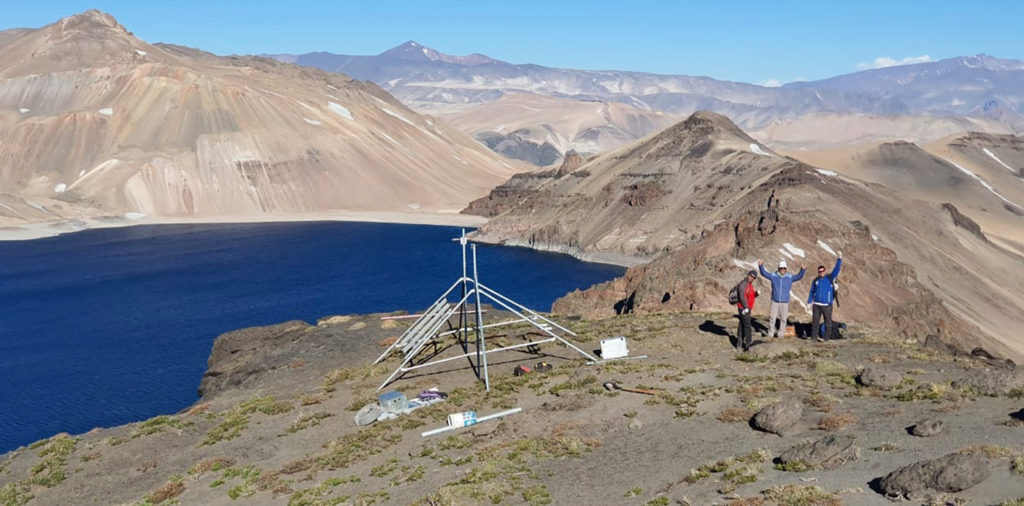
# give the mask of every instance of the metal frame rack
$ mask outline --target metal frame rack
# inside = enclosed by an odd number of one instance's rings
[[[462,250],[462,276],[431,305],[374,363],[379,363],[385,359],[395,350],[400,350],[404,357],[403,362],[379,387],[378,391],[407,372],[467,357],[477,377],[485,382],[485,388],[489,391],[489,379],[487,367],[487,354],[539,345],[558,341],[579,353],[592,362],[597,362],[595,358],[559,335],[556,330],[572,336],[576,334],[479,282],[475,244],[470,245],[472,254],[472,277],[467,276],[467,246],[469,242],[464,230],[458,239]],[[543,339],[487,350],[484,329],[522,323],[529,323],[546,335]],[[464,352],[456,356],[433,360],[433,355],[417,363],[416,359],[428,344],[454,335]],[[514,314],[516,319],[484,325],[482,317],[481,297]],[[451,330],[442,330],[452,317],[459,314],[458,326]],[[461,287],[461,297],[457,303],[448,303],[448,297]],[[474,308],[468,307],[471,299]],[[470,324],[471,312],[474,320]],[[471,333],[475,339],[471,344]]]

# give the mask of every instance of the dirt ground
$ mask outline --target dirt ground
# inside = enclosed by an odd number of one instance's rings
[[[0,504],[36,504],[328,504],[887,504],[889,500],[877,491],[876,479],[906,465],[960,451],[983,453],[991,465],[990,477],[970,489],[914,499],[923,504],[995,504],[1024,498],[1024,389],[991,396],[953,382],[988,370],[992,375],[1016,376],[1017,370],[994,368],[979,359],[945,355],[911,342],[894,342],[867,329],[856,329],[857,338],[817,344],[791,338],[756,344],[749,354],[738,354],[729,344],[736,320],[721,314],[676,313],[618,317],[599,321],[559,319],[579,335],[572,340],[588,351],[597,349],[601,338],[626,335],[631,355],[649,357],[590,365],[567,347],[547,343],[537,352],[508,352],[491,356],[491,392],[486,392],[463,360],[409,374],[388,386],[411,396],[433,386],[449,393],[448,400],[393,420],[357,428],[353,413],[375,397],[377,387],[398,363],[396,355],[377,367],[369,365],[383,349],[377,341],[400,334],[412,320],[383,321],[379,315],[353,316],[306,327],[291,324],[259,329],[266,343],[252,338],[254,357],[263,346],[273,347],[276,364],[261,364],[259,373],[242,362],[217,374],[246,376],[231,388],[207,393],[197,405],[181,413],[75,436],[58,436],[12,452],[0,460]],[[787,468],[774,460],[789,447],[832,434],[854,434],[860,458],[829,471]],[[785,437],[752,428],[751,417],[761,407],[790,397],[803,402],[803,415]],[[422,438],[421,431],[443,426],[448,413],[473,410],[480,416],[517,406],[523,412],[440,436]],[[859,384],[858,371],[867,367],[898,373],[903,378],[891,391]],[[923,418],[940,418],[947,428],[937,436],[915,437],[907,429]],[[529,330],[521,325],[492,336],[491,345],[516,343]],[[532,365],[541,360],[554,364],[552,372],[513,377],[515,365]],[[654,395],[608,390],[601,385],[609,380],[626,387],[656,390]],[[314,338],[331,344],[306,357],[302,352]]]

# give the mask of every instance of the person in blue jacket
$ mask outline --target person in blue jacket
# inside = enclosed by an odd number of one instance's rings
[[[818,276],[812,282],[807,303],[812,306],[812,322],[811,333],[817,336],[817,341],[823,341],[832,335],[833,320],[832,315],[833,303],[835,299],[834,282],[840,271],[842,262],[842,252],[839,252],[835,266],[832,272],[827,274],[824,266],[818,266],[817,270]],[[825,331],[823,335],[819,323],[824,316],[825,326]]]
[[[768,332],[776,338],[783,334],[787,325],[792,283],[802,279],[806,271],[805,266],[801,266],[799,273],[795,275],[788,273],[788,266],[785,260],[780,261],[777,272],[771,273],[766,270],[763,260],[758,260],[758,264],[761,274],[770,281],[772,288],[769,316],[769,328]],[[776,329],[776,320],[781,320],[780,329]]]

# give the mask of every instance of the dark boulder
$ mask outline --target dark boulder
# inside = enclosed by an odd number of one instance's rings
[[[922,497],[927,491],[944,492],[958,492],[977,485],[989,477],[991,471],[989,461],[980,454],[953,453],[937,459],[918,462],[892,472],[879,480],[878,487],[883,494],[892,497],[913,499]]]
[[[803,414],[803,405],[798,399],[787,399],[767,406],[756,413],[751,422],[754,427],[760,430],[777,434],[781,436],[794,432],[796,426]]]

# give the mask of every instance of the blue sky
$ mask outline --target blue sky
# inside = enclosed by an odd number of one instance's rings
[[[634,0],[627,2],[526,0],[491,2],[461,2],[441,0],[397,1],[255,1],[242,2],[179,0],[168,2],[67,0],[63,1],[7,2],[0,9],[0,29],[42,26],[68,15],[96,7],[110,13],[139,37],[150,42],[172,42],[222,54],[331,52],[346,54],[376,54],[410,39],[450,54],[482,53],[502,60],[570,68],[627,70],[696,75],[749,82],[785,81],[822,78],[895,61],[918,61],[984,53],[1006,58],[1024,58],[1024,41],[1019,24],[1024,17],[1024,2],[877,1],[843,2],[753,1],[715,2]]]

